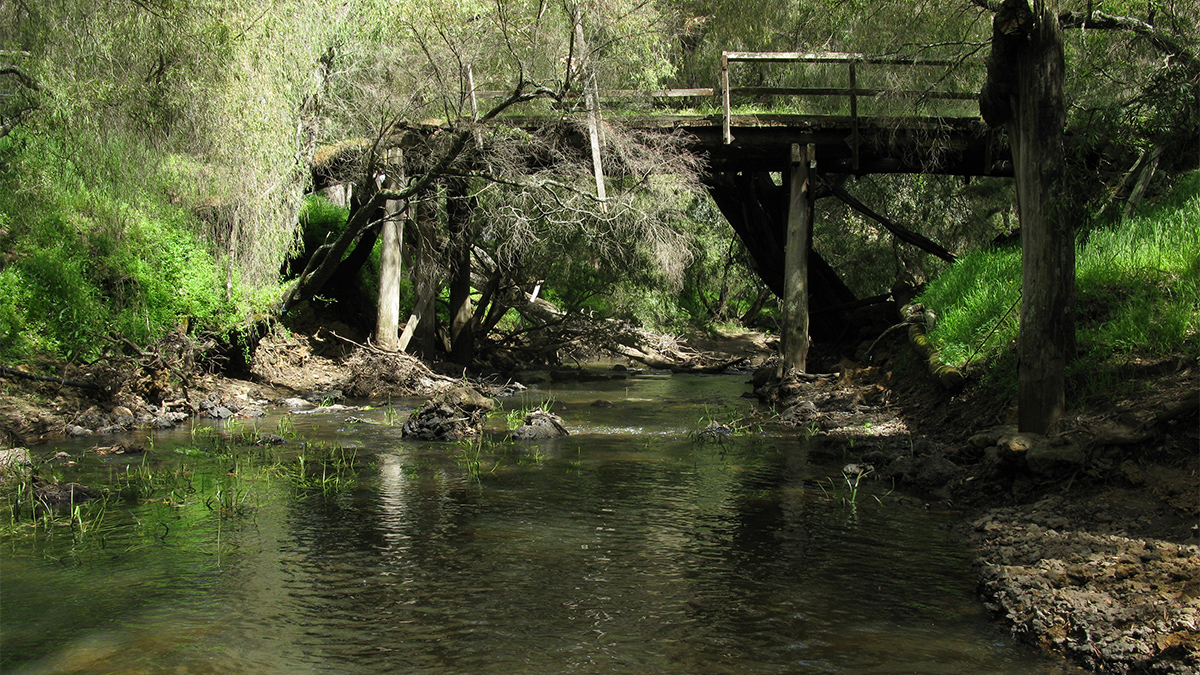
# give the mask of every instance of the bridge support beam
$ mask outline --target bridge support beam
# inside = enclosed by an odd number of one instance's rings
[[[791,151],[789,197],[784,262],[783,329],[782,354],[778,375],[782,378],[806,372],[809,346],[809,291],[808,258],[811,242],[814,207],[815,202],[810,167],[814,152],[812,145],[792,144]]]

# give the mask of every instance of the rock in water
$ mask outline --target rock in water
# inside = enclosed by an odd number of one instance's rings
[[[523,425],[514,431],[512,435],[514,439],[523,440],[542,440],[570,435],[561,418],[549,412],[540,410],[534,410],[526,415]]]
[[[482,412],[471,413],[444,403],[435,403],[431,403],[413,412],[403,426],[402,431],[404,438],[452,442],[479,435],[481,429]]]

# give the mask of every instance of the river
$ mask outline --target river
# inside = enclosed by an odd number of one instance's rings
[[[968,551],[948,533],[956,514],[867,479],[855,488],[825,451],[816,462],[803,434],[755,423],[744,377],[637,374],[619,381],[544,384],[504,403],[509,410],[550,402],[573,434],[541,444],[504,442],[504,415],[494,415],[484,441],[467,444],[412,443],[401,439],[399,424],[418,401],[378,402],[371,409],[273,415],[255,422],[199,424],[135,440],[149,449],[143,455],[84,452],[96,439],[33,448],[39,460],[67,451],[77,464],[46,463],[39,473],[104,488],[110,498],[51,515],[5,511],[0,550],[0,669],[7,673],[641,673],[910,673],[1041,674],[1077,672],[1008,638],[979,605]],[[708,438],[697,433],[712,421],[733,425],[734,435]],[[282,446],[254,447],[250,441],[267,432],[287,438]]]

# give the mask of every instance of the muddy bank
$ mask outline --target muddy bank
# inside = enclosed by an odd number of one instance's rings
[[[896,377],[898,371],[918,372],[899,345],[866,368],[845,359],[829,373],[782,382],[761,381],[755,391],[763,403],[779,411],[779,419],[818,439],[817,451],[867,467],[873,479],[886,481],[963,510],[965,518],[958,533],[975,548],[982,601],[1023,640],[1063,654],[1085,668],[1112,673],[1200,673],[1200,550],[1196,526],[1200,518],[1200,424],[1194,403],[1200,396],[1196,366],[1174,359],[1156,365],[1136,396],[1115,396],[1075,412],[1050,436],[1022,434],[1010,423],[1014,411],[977,386],[959,390],[947,388],[926,377]]]

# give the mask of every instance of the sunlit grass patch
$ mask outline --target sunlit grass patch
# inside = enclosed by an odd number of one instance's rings
[[[1196,359],[1200,354],[1200,171],[1182,177],[1172,194],[1144,214],[1088,233],[1076,247],[1076,307],[1078,356],[1071,368],[1075,394],[1084,395],[1099,382],[1106,381],[1101,370],[1117,367],[1132,357],[1148,358],[1179,353]],[[1015,383],[1015,348],[1019,325],[1020,299],[1020,249],[978,250],[966,255],[931,283],[918,300],[938,313],[938,325],[929,335],[948,364],[984,371],[986,378],[1006,389]]]

